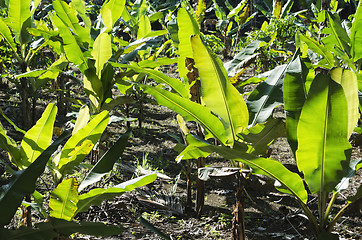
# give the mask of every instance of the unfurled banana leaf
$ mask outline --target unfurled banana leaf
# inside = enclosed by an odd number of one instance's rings
[[[358,105],[359,107],[358,90],[358,86],[357,75],[353,72],[349,70],[345,70],[341,68],[336,68],[332,70],[331,69],[330,74],[332,79],[341,85],[344,91],[347,101],[348,123],[348,140],[351,135],[358,122],[359,116]]]
[[[93,118],[86,126],[79,130],[67,141],[62,150],[59,154],[59,160],[56,160],[55,162],[59,170],[60,175],[56,177],[59,179],[67,174],[73,170],[74,166],[78,165],[89,153],[95,144],[101,136],[107,125],[109,120],[109,116],[108,111],[103,111]]]
[[[351,45],[351,55],[353,59],[354,63],[362,58],[362,48],[360,47],[362,43],[362,31],[361,27],[362,23],[362,2],[360,1],[358,5],[358,7],[354,16],[354,21],[353,21],[350,35]]]
[[[57,111],[57,107],[54,103],[50,103],[47,107],[43,113],[41,118],[37,121],[36,125],[29,129],[23,138],[20,149],[21,157],[21,164],[17,167],[29,166],[50,144],[52,139],[53,133],[53,129]]]
[[[76,134],[77,131],[85,127],[88,123],[90,118],[89,109],[87,105],[84,105],[79,111],[79,113],[74,126],[72,133],[72,135]]]
[[[110,59],[112,55],[112,51],[111,38],[108,33],[104,32],[97,37],[93,45],[92,55],[95,60],[95,63],[96,73],[99,79],[101,78],[101,74],[105,63]]]
[[[203,127],[223,144],[227,144],[228,140],[227,136],[225,135],[225,131],[222,123],[217,116],[216,116],[207,108],[201,105],[181,97],[177,94],[172,93],[165,90],[157,87],[153,87],[146,85],[141,85],[145,92],[153,96],[157,101],[161,105],[165,106],[174,111],[178,113],[187,121],[195,121],[202,125]]]
[[[97,205],[101,204],[105,200],[112,199],[116,196],[118,196],[125,192],[130,191],[138,187],[144,186],[152,182],[157,179],[157,174],[152,174],[140,177],[122,183],[107,189],[99,188],[93,189],[86,193],[79,196],[79,200],[77,206],[77,210],[76,214],[78,213],[87,211],[91,205]]]
[[[100,236],[107,236],[118,235],[122,233],[122,227],[118,226],[111,225],[107,225],[103,223],[97,222],[78,222],[80,223],[53,218],[49,218],[50,221],[41,223],[35,224],[35,229],[29,228],[21,228],[17,230],[0,229],[0,234],[4,239],[11,240],[16,240],[20,239],[25,240],[43,240],[56,239],[62,236],[69,236],[74,233],[78,233],[87,235]]]
[[[71,134],[67,132],[65,132],[46,149],[39,156],[29,167],[22,170],[18,171],[13,175],[8,184],[4,185],[0,188],[0,226],[6,225],[10,222],[17,210],[26,194],[31,194],[35,189],[35,183],[37,179],[44,171],[46,164],[50,158],[53,153],[57,150],[59,145]]]
[[[65,220],[70,221],[72,220],[77,209],[77,204],[79,199],[78,192],[78,184],[76,178],[70,178],[63,181],[52,191],[50,201],[49,199],[50,216],[54,218],[64,219]]]
[[[64,1],[59,0],[55,0],[51,3],[57,15],[66,27],[74,31],[74,33],[78,36],[81,43],[85,42],[90,43],[92,41],[90,33],[90,28],[86,28],[81,26],[78,19],[77,15],[77,11],[73,8],[73,5],[69,5]],[[59,32],[62,34],[62,31]]]
[[[9,28],[1,18],[0,21],[0,33],[3,39],[4,38],[8,44],[15,55],[17,55],[17,50],[16,45],[13,39],[13,37]]]
[[[195,61],[195,65],[199,72],[202,89],[202,103],[215,114],[219,117],[224,127],[225,134],[228,138],[227,145],[233,146],[234,142],[237,137],[237,134],[242,132],[247,127],[249,115],[247,107],[241,95],[235,87],[230,82],[227,74],[221,60],[202,43],[200,36],[197,35],[190,38],[193,52],[193,57]]]
[[[342,86],[334,81],[328,75],[320,74],[316,76],[311,86],[306,100],[301,113],[297,129],[298,141],[298,149],[296,153],[297,166],[304,174],[305,179],[312,193],[321,192],[323,193],[332,191],[345,175],[348,168],[352,148],[348,140],[348,122],[347,101]]]
[[[103,176],[113,169],[114,164],[120,157],[122,155],[125,148],[127,144],[128,140],[131,135],[131,131],[128,131],[119,138],[114,144],[102,157],[97,163],[90,171],[81,183],[78,189],[79,192],[85,188],[86,187],[94,183],[99,181]]]
[[[84,22],[85,28],[90,29],[91,27],[91,21],[89,17],[87,16],[86,11],[85,1],[81,0],[72,0],[71,2],[71,6],[75,9]]]
[[[22,45],[28,43],[31,39],[31,35],[27,32],[27,28],[31,27],[32,18],[30,10],[31,2],[30,0],[11,0],[13,1],[8,1],[8,17],[7,21],[9,22],[9,26],[12,30],[15,36],[15,38],[16,42]]]
[[[103,22],[106,28],[105,32],[109,32],[112,30],[115,23],[121,16],[124,10],[125,2],[125,0],[108,0],[106,1],[105,1],[102,7],[100,12],[102,17]]]
[[[265,123],[272,113],[273,109],[277,106],[283,104],[283,93],[282,88],[283,86],[284,74],[287,68],[287,65],[282,65],[277,67],[276,67],[265,81],[260,83],[253,91],[248,98],[246,103],[248,107],[250,113],[249,126],[253,126],[258,123]]]
[[[283,86],[284,104],[284,108],[286,112],[286,127],[287,139],[290,146],[292,150],[294,155],[298,145],[297,134],[297,127],[301,111],[307,96],[306,81],[308,70],[305,65],[301,60],[298,55],[289,65],[286,71]]]
[[[188,71],[185,65],[186,58],[193,58],[193,54],[190,39],[191,35],[201,34],[196,20],[185,8],[180,8],[177,14],[178,31],[178,35],[179,45],[178,44],[179,51],[178,68],[181,79],[182,77],[186,82],[187,78],[186,74]]]
[[[278,190],[282,192],[291,194],[298,198],[301,202],[306,203],[308,196],[306,191],[302,180],[299,175],[290,171],[286,168],[279,162],[275,160],[268,158],[263,158],[240,151],[226,147],[222,146],[217,146],[209,144],[204,142],[199,142],[196,147],[190,144],[181,154],[180,152],[179,156],[184,155],[186,156],[187,151],[197,148],[202,151],[211,154],[212,152],[216,152],[228,160],[237,161],[247,164],[251,168],[253,169],[253,173],[258,174],[265,175],[271,177],[279,182],[283,186],[276,186]]]

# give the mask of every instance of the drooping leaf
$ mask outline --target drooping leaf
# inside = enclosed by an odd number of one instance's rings
[[[347,139],[348,129],[347,101],[342,86],[335,82],[328,75],[318,74],[311,86],[306,100],[301,113],[297,129],[298,141],[298,149],[296,153],[297,167],[304,173],[305,179],[312,193],[320,192],[330,192],[341,180],[347,170],[351,153],[351,146]]]
[[[248,107],[250,114],[249,125],[253,126],[258,123],[265,123],[272,113],[273,109],[277,106],[283,104],[283,94],[282,90],[284,77],[284,74],[287,68],[287,65],[282,65],[277,67],[276,67],[265,81],[260,83],[253,91],[248,98],[246,103]]]
[[[235,87],[231,83],[220,59],[205,46],[198,35],[191,37],[191,42],[195,64],[199,72],[202,89],[201,87],[202,103],[219,117],[225,129],[225,133],[228,138],[227,144],[232,146],[237,134],[242,132],[247,127],[249,114],[247,107],[241,95]]]
[[[347,101],[348,125],[348,133],[347,137],[349,138],[351,135],[354,129],[357,124],[359,117],[359,112],[358,108],[359,104],[358,93],[358,88],[357,75],[353,72],[349,70],[344,70],[341,68],[336,68],[330,71],[331,78],[342,86]]]
[[[100,12],[102,17],[103,22],[106,27],[106,32],[110,32],[112,30],[115,23],[121,16],[124,10],[125,2],[125,0],[108,0],[106,1],[105,1],[102,7]]]
[[[31,35],[27,32],[27,28],[31,27],[31,20],[32,22],[30,9],[31,3],[30,5],[31,0],[11,0],[13,1],[9,1],[8,10],[8,17],[7,21],[9,22],[9,26],[13,31],[15,35],[15,41],[22,45],[27,43],[31,40]]]
[[[107,125],[109,120],[109,116],[108,111],[103,111],[93,118],[86,126],[79,130],[67,141],[62,150],[60,155],[60,159],[57,164],[60,172],[62,176],[72,171],[74,166],[78,165],[89,153],[93,146],[98,141],[101,136]]]
[[[175,78],[172,78],[158,71],[149,69],[135,65],[130,65],[122,64],[112,63],[113,66],[121,68],[128,68],[133,70],[139,73],[143,73],[147,75],[148,77],[149,78],[154,80],[158,82],[159,83],[167,84],[168,85],[181,96],[185,98],[188,98],[188,93],[185,87],[181,81]]]
[[[195,121],[199,123],[209,132],[213,135],[221,142],[224,144],[226,144],[228,140],[227,136],[225,135],[225,131],[223,126],[220,120],[207,108],[189,100],[181,97],[179,95],[172,93],[160,88],[150,87],[152,86],[143,85],[144,91],[149,94],[156,98],[157,102],[161,105],[165,106],[174,111],[178,113],[187,121]]]
[[[20,149],[21,159],[21,165],[18,167],[28,166],[37,159],[40,154],[50,145],[52,139],[53,133],[53,129],[57,111],[57,107],[54,103],[50,103],[47,107],[43,113],[41,118],[37,121],[36,125],[29,129],[23,138]]]
[[[79,196],[79,201],[77,205],[78,208],[77,213],[87,211],[91,205],[97,205],[101,204],[105,200],[112,199],[116,196],[118,196],[125,192],[130,191],[138,187],[144,186],[152,182],[157,179],[157,174],[151,174],[145,176],[139,177],[122,183],[107,189],[99,188],[93,189],[86,193]]]
[[[77,204],[79,199],[78,194],[78,184],[76,178],[70,178],[63,181],[52,191],[50,201],[49,199],[50,216],[56,218],[63,219],[68,221],[72,220],[77,209]]]
[[[48,148],[44,150],[36,160],[27,168],[16,172],[12,177],[8,184],[4,185],[0,188],[0,226],[6,225],[10,222],[21,203],[26,194],[31,194],[35,189],[35,183],[37,179],[43,172],[45,168],[46,164],[53,153],[57,150],[59,145],[63,142],[64,139],[68,137],[70,133],[64,132],[60,137],[51,144]]]
[[[105,175],[110,171],[111,171],[113,167],[115,162],[119,159],[123,152],[127,144],[128,140],[131,135],[131,131],[128,131],[119,138],[114,144],[101,158],[97,163],[90,171],[81,183],[78,190],[79,192],[85,188],[86,187],[98,181]]]
[[[111,58],[112,54],[111,38],[108,33],[104,32],[99,35],[98,36],[95,41],[93,46],[92,55],[95,60],[95,66],[98,78],[101,78],[101,74],[103,69],[104,64]]]
[[[215,152],[219,154],[225,158],[229,160],[238,161],[246,164],[253,169],[253,174],[260,174],[265,175],[271,177],[283,185],[276,188],[280,191],[291,194],[298,198],[298,199],[306,204],[308,196],[306,191],[302,180],[299,175],[290,171],[286,168],[279,162],[275,160],[268,158],[262,158],[234,149],[222,146],[217,146],[209,144],[204,142],[198,144],[197,148],[202,151],[210,153]],[[185,152],[194,148],[196,148],[192,145],[190,145],[183,151]]]

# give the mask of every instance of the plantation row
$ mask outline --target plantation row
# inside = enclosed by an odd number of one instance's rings
[[[0,189],[0,239],[51,239],[76,233],[99,236],[117,235],[123,233],[120,227],[101,223],[78,221],[77,215],[133,189],[147,185],[157,178],[156,174],[144,175],[110,187],[101,186],[102,180],[112,169],[121,156],[131,135],[129,105],[138,102],[141,107],[138,124],[142,128],[142,105],[151,96],[158,104],[175,111],[184,142],[175,147],[179,154],[175,161],[184,161],[187,189],[186,210],[192,211],[191,186],[191,163],[196,161],[197,169],[195,214],[202,216],[205,195],[205,181],[215,174],[230,174],[230,168],[206,167],[206,158],[213,153],[227,159],[238,182],[232,230],[233,239],[245,239],[244,213],[242,204],[244,196],[243,184],[252,173],[274,178],[276,190],[293,196],[310,223],[311,228],[317,239],[338,239],[338,235],[332,232],[337,222],[351,206],[362,199],[362,186],[345,200],[345,206],[336,213],[331,211],[338,196],[345,190],[362,164],[362,158],[352,160],[352,137],[362,133],[360,118],[362,99],[361,65],[362,61],[362,23],[362,3],[354,1],[341,3],[354,10],[340,18],[339,1],[318,1],[309,5],[293,5],[295,1],[234,2],[200,1],[193,6],[187,2],[160,2],[109,0],[103,3],[79,0],[66,1],[58,0],[50,1],[10,0],[2,3],[0,20],[2,85],[4,93],[8,87],[20,97],[21,119],[11,119],[1,110],[2,117],[22,135],[22,141],[15,141],[0,124],[0,146],[8,155],[8,159],[1,159],[6,183]],[[85,177],[80,177],[80,165],[88,160],[87,156],[107,141],[104,132],[110,121],[112,109],[123,106],[128,129],[104,154],[93,159]],[[269,157],[268,148],[276,139],[286,135],[299,172],[292,172],[281,163]],[[71,129],[54,127],[57,117],[64,120],[70,111],[77,111],[77,117]],[[28,228],[9,229],[9,224],[21,205],[24,212],[24,219]],[[37,100],[45,93],[55,98],[44,109],[40,119],[35,121]],[[87,99],[70,96],[72,82],[81,82]],[[50,178],[52,189],[38,192],[37,179],[45,174]],[[274,108],[283,105],[287,120],[273,117]],[[312,195],[317,197],[318,211],[313,211],[308,200]],[[37,211],[44,221],[32,224],[32,211]],[[164,72],[177,66],[177,78]],[[196,130],[189,130],[187,122],[195,122]],[[249,93],[244,89],[252,83],[256,88]],[[245,80],[244,73],[252,71],[254,76]],[[162,238],[171,239],[166,235],[159,233]]]

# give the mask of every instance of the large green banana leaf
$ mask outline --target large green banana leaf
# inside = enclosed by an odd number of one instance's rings
[[[184,156],[183,159],[187,159],[189,155],[187,153],[188,151],[192,151],[196,148],[205,153],[209,153],[215,152],[219,154],[228,160],[237,161],[247,164],[251,168],[253,169],[253,173],[258,174],[265,175],[271,177],[279,182],[283,186],[276,186],[279,191],[286,193],[291,194],[298,198],[301,202],[306,203],[308,196],[306,191],[302,180],[298,174],[290,171],[286,168],[279,162],[273,159],[267,158],[263,158],[234,149],[227,147],[221,146],[217,146],[204,142],[200,142],[195,145],[189,145],[184,151],[179,154],[179,156]]]
[[[69,136],[69,132],[65,132],[45,150],[39,156],[29,167],[22,170],[18,171],[13,175],[8,184],[4,185],[0,188],[0,226],[4,225],[9,224],[25,196],[34,192],[35,188],[35,183],[37,179],[44,171],[45,167],[51,156],[58,148],[65,138]]]
[[[8,2],[9,6],[8,11],[8,16],[7,20],[10,27],[13,31],[15,38],[16,42],[17,42],[22,45],[27,43],[31,40],[31,35],[27,32],[27,28],[30,28],[32,23],[31,14],[30,10],[31,2],[30,0],[12,0]]]
[[[49,199],[50,216],[56,218],[63,219],[69,221],[71,221],[77,209],[77,204],[79,199],[78,192],[78,184],[76,178],[68,178],[60,183],[56,188],[52,191],[50,201]]]
[[[113,167],[115,162],[119,159],[123,152],[127,144],[128,140],[131,135],[131,131],[128,131],[119,138],[114,144],[101,158],[97,163],[89,172],[83,180],[80,185],[78,189],[79,192],[85,188],[86,187],[94,183],[99,181],[105,175],[110,171],[111,171]]]
[[[193,54],[190,39],[191,35],[201,34],[197,23],[193,16],[184,8],[180,8],[177,13],[178,33],[178,37],[179,43],[178,47],[180,56],[178,60],[178,68],[180,76],[186,83],[187,77],[186,75],[188,71],[185,65],[186,58],[193,58]]]
[[[104,64],[110,59],[112,55],[112,51],[111,38],[108,33],[104,32],[99,35],[98,36],[95,41],[93,46],[92,55],[95,60],[95,63],[96,73],[99,79],[101,78],[101,75]]]
[[[13,37],[9,28],[3,20],[3,19],[0,18],[0,33],[3,39],[5,39],[7,43],[8,43],[15,55],[17,51],[15,41],[14,43]]]
[[[57,107],[54,103],[50,103],[47,107],[43,113],[41,118],[37,122],[35,126],[34,126],[25,134],[21,143],[20,151],[21,157],[21,164],[17,167],[29,166],[50,144],[52,139],[53,133],[53,129],[57,111]]]
[[[225,133],[228,139],[227,145],[233,146],[237,134],[242,132],[248,126],[249,115],[247,107],[240,93],[230,82],[228,76],[221,60],[204,45],[201,40],[199,35],[191,37],[191,42],[193,53],[193,57],[195,61],[195,65],[199,72],[202,90],[202,103],[220,118],[225,130]]]
[[[157,87],[153,87],[146,85],[142,85],[145,92],[151,95],[156,99],[159,104],[167,107],[178,113],[187,121],[195,121],[202,125],[203,127],[223,144],[227,144],[228,140],[227,136],[225,135],[225,131],[223,125],[217,116],[216,116],[207,108],[201,105],[181,97],[177,94],[172,93],[165,90]]]
[[[101,204],[105,200],[112,199],[116,196],[118,196],[127,191],[131,191],[138,187],[144,186],[156,180],[158,174],[150,174],[127,181],[107,189],[99,188],[93,189],[86,193],[79,196],[79,200],[77,206],[77,210],[76,214],[78,213],[87,211],[91,205],[97,205]]]
[[[305,179],[312,193],[321,192],[331,192],[344,176],[348,168],[351,151],[351,146],[348,140],[348,122],[347,101],[342,86],[334,81],[328,75],[320,74],[316,76],[311,86],[306,100],[301,113],[297,129],[298,143],[298,149],[296,153],[297,166],[304,174]]]
[[[358,86],[357,75],[353,72],[349,70],[344,70],[341,68],[336,68],[330,71],[331,78],[342,86],[347,101],[348,123],[348,132],[347,137],[349,138],[357,124],[359,117],[359,113],[358,108],[359,104],[358,93]]]
[[[362,31],[361,27],[362,23],[362,3],[360,0],[356,11],[352,25],[350,36],[351,44],[351,53],[354,63],[362,58],[362,50],[361,46],[362,40]]]
[[[323,60],[320,61],[319,64],[322,65],[326,66],[328,68],[332,68],[334,65],[334,57],[331,51],[326,47],[314,39],[310,37],[303,35],[300,34],[299,37],[301,41],[306,43],[307,44],[309,49],[322,56],[323,56]]]
[[[72,171],[74,166],[78,165],[89,153],[93,147],[96,142],[98,141],[106,127],[108,125],[109,117],[108,111],[103,111],[96,116],[83,128],[79,130],[67,141],[62,150],[60,154],[57,156],[59,160],[54,161],[58,167],[60,175],[59,178]]]
[[[81,26],[78,19],[77,15],[77,11],[73,8],[73,5],[68,5],[65,1],[59,0],[54,0],[52,3],[54,9],[57,15],[66,27],[67,27],[74,31],[74,32],[79,38],[82,43],[84,42],[91,43],[92,39],[91,38],[90,32],[90,28],[86,28]]]
[[[301,111],[307,96],[306,81],[308,70],[305,65],[301,60],[298,55],[289,65],[286,71],[283,86],[284,104],[284,108],[286,112],[286,122],[287,138],[294,155],[298,145],[297,134],[297,127]]]
[[[102,7],[100,12],[102,17],[103,22],[106,28],[105,32],[111,32],[115,23],[121,16],[123,12],[124,11],[128,11],[124,8],[125,4],[125,0],[108,0],[106,1],[105,1]]]

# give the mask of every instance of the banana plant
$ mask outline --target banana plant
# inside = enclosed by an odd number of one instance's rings
[[[30,0],[23,1],[21,0],[13,0],[11,1],[6,1],[7,13],[7,18],[0,17],[0,30],[1,40],[9,49],[15,64],[11,66],[11,68],[5,70],[11,75],[24,73],[30,70],[30,68],[37,67],[38,57],[38,53],[48,45],[50,39],[44,39],[37,37],[33,37],[28,30],[39,23],[34,18],[34,13],[41,1],[36,1],[32,5]],[[35,92],[39,87],[29,78],[25,77],[14,81],[21,98],[21,106],[23,123],[23,127],[27,130],[35,123],[35,119],[33,119],[32,109],[30,99],[34,99]]]

